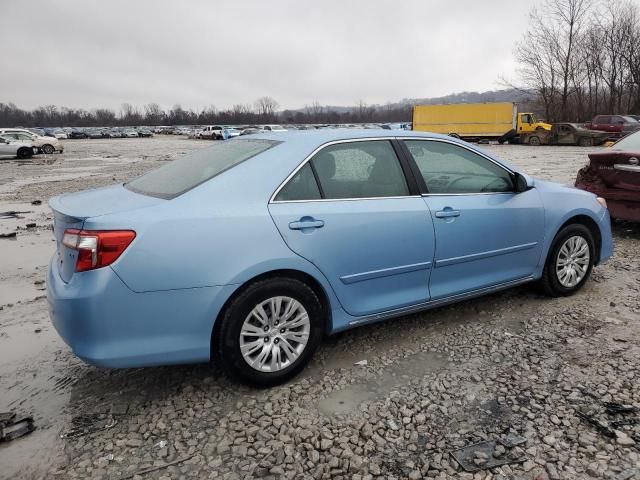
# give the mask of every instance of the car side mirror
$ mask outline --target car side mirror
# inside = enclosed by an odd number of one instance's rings
[[[515,189],[516,193],[520,193],[528,190],[532,187],[525,176],[517,172],[513,175],[515,176],[514,181],[515,179]]]

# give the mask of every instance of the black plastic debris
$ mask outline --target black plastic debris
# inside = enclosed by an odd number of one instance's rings
[[[15,232],[12,232],[8,233],[2,233],[0,234],[0,238],[15,238],[17,237],[17,233]]]
[[[473,473],[481,470],[488,469],[503,465],[510,464],[522,463],[526,461],[527,457],[523,455],[521,449],[508,450],[502,445],[498,445],[498,442],[492,440],[473,444],[451,452],[451,454],[460,466],[467,472]]]
[[[31,205],[41,205],[42,203],[42,201],[40,200],[33,200],[31,203]]]
[[[31,223],[27,223],[26,226],[27,229],[32,228],[36,228],[37,226],[37,224],[33,222]]]
[[[4,412],[0,414],[0,442],[8,442],[14,440],[30,433],[35,430],[34,422],[32,417],[25,417],[16,419],[16,414],[12,412]]]
[[[20,215],[24,214],[33,213],[30,211],[16,211],[12,210],[10,211],[0,212],[0,219],[8,219],[12,218],[17,219],[24,218]]]
[[[606,402],[603,404],[608,414],[613,415],[618,414],[631,413],[635,413],[639,410],[635,407],[630,405],[625,405],[615,402]]]
[[[504,437],[498,440],[502,445],[507,448],[512,448],[523,444],[527,442],[527,438],[510,433]]]

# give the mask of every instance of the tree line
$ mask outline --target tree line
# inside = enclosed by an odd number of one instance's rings
[[[118,112],[104,108],[90,110],[61,107],[50,105],[39,107],[32,110],[24,110],[11,103],[0,103],[0,127],[59,127],[63,126],[86,127],[184,125],[229,124],[234,125],[246,124],[289,123],[301,124],[312,123],[357,123],[411,121],[412,105],[394,105],[376,106],[368,105],[361,101],[355,106],[338,110],[323,106],[316,101],[301,110],[290,110],[278,111],[279,103],[271,97],[266,96],[258,99],[252,104],[238,104],[229,109],[217,110],[213,105],[197,111],[176,105],[166,111],[156,103],[150,103],[140,108],[128,103],[123,104]]]
[[[547,121],[586,121],[598,114],[640,114],[640,14],[638,4],[629,0],[545,0],[538,8],[534,7],[530,14],[529,28],[516,46],[515,57],[519,65],[518,73],[521,86],[536,94],[540,111]]]

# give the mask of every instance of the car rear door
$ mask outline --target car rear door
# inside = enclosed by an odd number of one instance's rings
[[[515,193],[513,173],[489,158],[459,144],[443,140],[412,140],[403,141],[424,183],[425,193],[423,197],[431,213],[436,236],[436,247],[433,267],[430,279],[430,292],[433,299],[454,296],[481,289],[514,284],[531,278],[541,258],[541,248],[544,232],[544,212],[538,192],[534,189],[519,193]]]
[[[269,210],[284,240],[291,250],[315,264],[329,281],[345,311],[354,316],[366,315],[423,303],[429,299],[428,280],[434,253],[434,233],[431,216],[417,189],[416,182],[409,170],[405,159],[399,159],[392,141],[388,139],[369,139],[333,143],[323,147],[298,169],[276,193],[269,206]]]

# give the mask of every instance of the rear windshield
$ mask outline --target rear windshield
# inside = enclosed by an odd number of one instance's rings
[[[265,151],[279,143],[278,141],[258,139],[235,139],[218,143],[211,147],[197,151],[150,172],[126,184],[125,187],[132,191],[146,195],[167,199],[174,198],[248,159]]]
[[[629,135],[620,140],[611,147],[616,150],[623,150],[635,152],[640,152],[640,132],[636,132]]]

